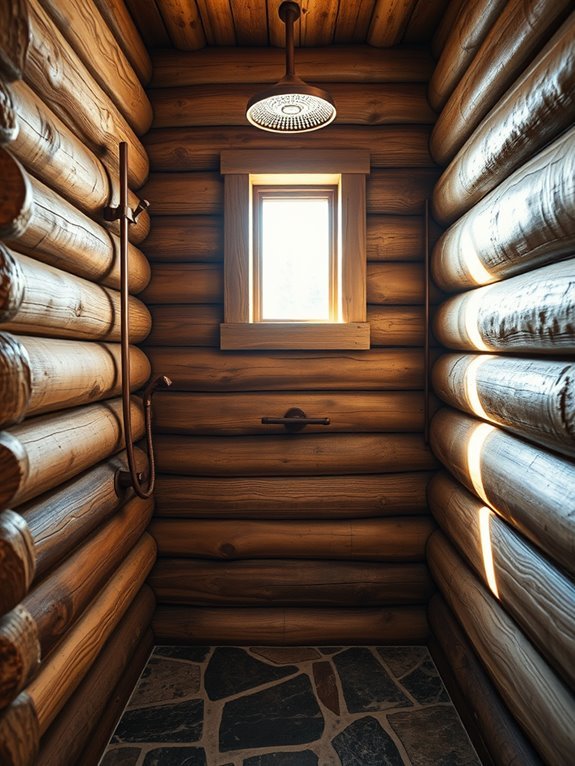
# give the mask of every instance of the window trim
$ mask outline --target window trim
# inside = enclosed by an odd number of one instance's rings
[[[366,206],[365,177],[369,172],[369,153],[364,151],[310,150],[239,150],[221,152],[221,173],[225,176],[224,199],[224,321],[220,326],[220,348],[224,350],[235,349],[330,349],[370,349],[370,329],[366,319]],[[341,268],[341,322],[328,323],[296,322],[254,322],[251,300],[252,264],[252,187],[250,174],[340,174],[341,236],[342,261]]]

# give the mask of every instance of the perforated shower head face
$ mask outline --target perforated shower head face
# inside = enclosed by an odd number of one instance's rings
[[[248,121],[256,127],[270,132],[293,133],[314,131],[329,124],[335,119],[336,110],[328,94],[320,89],[305,85],[305,83],[297,84],[282,81],[268,91],[259,94],[250,100],[246,114]]]
[[[282,2],[278,14],[286,26],[286,73],[283,79],[274,86],[251,98],[247,106],[246,117],[251,124],[260,129],[277,133],[296,133],[313,131],[328,125],[335,119],[336,110],[332,100],[327,92],[319,88],[308,85],[294,75],[294,53],[293,24],[300,14],[300,9],[296,2]]]

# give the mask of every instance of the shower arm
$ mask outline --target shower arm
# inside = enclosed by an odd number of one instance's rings
[[[152,437],[152,396],[156,388],[167,388],[173,384],[167,376],[159,375],[151,379],[144,390],[143,397],[146,443],[149,470],[147,486],[143,487],[144,474],[137,471],[133,445],[130,400],[131,391],[130,378],[129,298],[128,237],[128,226],[137,222],[138,215],[150,206],[146,200],[141,200],[134,211],[128,206],[128,147],[126,142],[119,143],[120,189],[120,203],[118,207],[105,207],[104,216],[107,221],[119,220],[120,224],[121,329],[121,366],[124,439],[128,460],[128,471],[117,470],[115,478],[116,490],[118,494],[129,487],[133,487],[135,494],[144,500],[152,496],[155,483],[155,462]]]

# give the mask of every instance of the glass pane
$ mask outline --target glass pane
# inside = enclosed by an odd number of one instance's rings
[[[260,286],[262,294],[262,321],[330,321],[330,249],[329,200],[325,198],[306,199],[302,198],[281,199],[265,197],[262,201],[262,244]]]

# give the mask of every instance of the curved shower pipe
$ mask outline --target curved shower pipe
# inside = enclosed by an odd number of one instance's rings
[[[118,492],[131,486],[140,498],[146,499],[152,496],[155,483],[155,460],[153,451],[151,406],[153,393],[157,387],[167,388],[173,383],[167,376],[159,375],[151,379],[144,390],[143,395],[146,441],[149,469],[147,487],[143,487],[144,474],[137,472],[133,446],[130,401],[131,388],[130,381],[130,339],[129,335],[128,236],[128,225],[136,223],[137,218],[150,204],[145,200],[141,200],[135,211],[128,206],[128,147],[126,142],[119,143],[120,184],[120,203],[118,207],[107,207],[104,212],[104,216],[108,221],[120,220],[120,260],[121,282],[121,362],[124,438],[128,459],[128,471],[116,471],[116,486]]]

